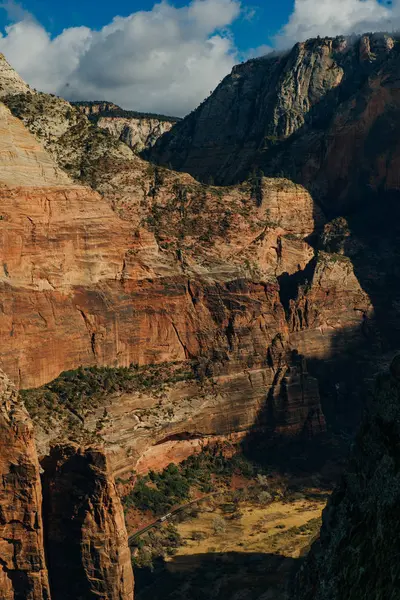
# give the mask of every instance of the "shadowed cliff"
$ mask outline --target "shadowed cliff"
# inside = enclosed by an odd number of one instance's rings
[[[400,573],[397,558],[399,546],[399,464],[400,432],[399,428],[400,392],[400,359],[397,355],[390,368],[390,372],[378,376],[374,391],[369,400],[363,421],[351,451],[350,457],[340,482],[333,494],[323,514],[323,523],[319,541],[315,543],[297,576],[292,595],[293,600],[361,600],[369,598],[396,600],[399,596]]]

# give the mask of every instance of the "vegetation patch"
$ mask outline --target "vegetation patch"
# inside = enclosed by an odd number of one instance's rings
[[[177,549],[184,544],[183,540],[174,524],[170,523],[169,524],[155,528],[136,540],[132,553],[132,564],[134,568],[148,568],[153,570],[155,559],[164,558],[173,556],[177,553]]]
[[[21,391],[21,395],[26,407],[32,418],[44,416],[46,412],[55,415],[67,410],[81,417],[85,416],[87,412],[101,406],[102,400],[111,394],[159,389],[168,384],[195,379],[197,363],[193,362],[164,363],[142,367],[133,364],[128,367],[81,367],[75,370],[63,372],[58,378],[40,388]]]
[[[171,464],[159,474],[151,470],[148,475],[137,477],[133,490],[123,498],[123,503],[126,509],[135,508],[144,511],[150,511],[157,516],[163,515],[173,507],[189,501],[193,487],[205,494],[215,492],[219,484],[226,482],[234,475],[239,475],[249,478],[254,475],[254,466],[241,455],[236,453],[233,457],[227,457],[222,446],[213,446],[205,449],[201,452],[193,455],[178,465]]]

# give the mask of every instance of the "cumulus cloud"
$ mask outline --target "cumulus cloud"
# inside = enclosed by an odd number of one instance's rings
[[[0,36],[0,49],[14,67],[31,86],[43,91],[55,93],[72,100],[102,99],[112,101],[126,108],[183,116],[198,105],[239,60],[264,55],[273,50],[280,50],[311,37],[369,32],[400,30],[400,0],[387,1],[385,5],[377,0],[295,0],[294,9],[287,23],[274,39],[272,46],[262,45],[238,54],[230,27],[237,18],[249,21],[257,17],[257,9],[241,0],[187,0],[187,6],[176,8],[167,0],[161,0],[149,11],[137,11],[126,17],[116,17],[99,31],[83,27],[68,28],[55,38],[14,0],[0,0],[0,7],[7,11],[11,23]]]
[[[18,5],[10,0],[0,6],[14,12],[15,20],[0,36],[0,50],[19,73],[31,86],[43,91],[55,93],[72,100],[87,99],[106,99],[131,109],[166,113],[181,116],[197,106],[228,72],[236,62],[237,53],[229,27],[241,13],[241,2],[237,0],[192,0],[187,6],[176,8],[164,0],[154,5],[152,11],[138,11],[127,17],[116,17],[98,32],[84,27],[67,28],[53,40],[45,28],[27,13],[16,15]]]
[[[400,0],[383,4],[375,0],[296,0],[294,10],[285,26],[275,39],[275,43],[278,48],[286,47],[298,41],[302,41],[317,36],[331,36],[380,31],[391,31],[400,29]]]

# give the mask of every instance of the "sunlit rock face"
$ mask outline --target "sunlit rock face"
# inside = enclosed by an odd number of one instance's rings
[[[115,137],[129,146],[134,152],[139,153],[152,147],[161,136],[172,128],[179,119],[162,115],[150,114],[124,110],[112,103],[106,102],[76,102],[72,103],[85,115],[101,129],[105,130]]]

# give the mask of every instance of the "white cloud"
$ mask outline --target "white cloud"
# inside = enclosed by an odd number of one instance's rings
[[[126,17],[116,17],[98,32],[85,27],[68,28],[53,40],[45,29],[14,0],[0,0],[0,8],[4,8],[13,22],[0,37],[0,49],[19,73],[31,86],[44,91],[58,94],[72,100],[85,99],[103,99],[116,102],[125,108],[171,114],[181,116],[197,106],[230,70],[239,59],[264,55],[273,49],[269,46],[262,45],[238,54],[229,26],[239,17],[247,21],[257,17],[257,9],[239,0],[189,0],[186,6],[177,9],[166,0],[161,0],[149,11],[137,11]],[[295,0],[294,9],[287,23],[274,39],[274,47],[279,50],[311,37],[379,31],[400,30],[400,0],[384,5],[376,0]]]
[[[244,56],[245,59],[256,58],[264,56],[274,51],[274,48],[268,45],[263,44],[259,46],[248,50],[247,50]]]
[[[296,0],[294,10],[285,26],[275,39],[275,43],[278,48],[287,47],[298,41],[302,41],[317,36],[334,36],[344,34],[361,33],[379,31],[391,31],[400,29],[400,4],[399,0],[389,3],[385,6],[376,0]]]
[[[193,0],[186,7],[176,8],[163,0],[150,11],[138,11],[125,18],[117,17],[98,32],[85,27],[66,29],[53,40],[43,27],[27,14],[21,14],[19,20],[6,28],[5,33],[0,36],[0,50],[19,73],[31,86],[46,92],[56,93],[69,99],[105,99],[116,102],[126,108],[183,115],[198,105],[230,70],[237,60],[236,49],[228,28],[240,14],[241,4],[239,0]],[[17,5],[11,0],[7,0],[7,9],[15,12]]]

